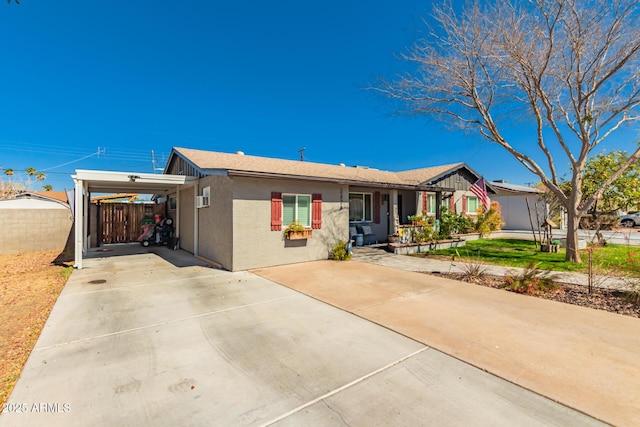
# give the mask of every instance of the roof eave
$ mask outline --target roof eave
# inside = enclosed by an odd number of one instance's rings
[[[416,185],[399,183],[383,182],[337,178],[332,178],[308,176],[275,173],[235,170],[227,170],[227,175],[230,176],[275,179],[292,179],[306,181],[325,182],[346,185],[353,185],[366,186],[380,188],[404,190],[419,191],[454,191],[452,189],[429,185],[424,185],[420,184]]]

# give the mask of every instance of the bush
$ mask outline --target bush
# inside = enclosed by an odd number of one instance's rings
[[[439,233],[437,237],[441,239],[445,239],[449,238],[454,234],[463,234],[473,231],[473,225],[471,220],[465,215],[452,213],[446,207],[442,207]]]
[[[349,252],[347,242],[343,240],[341,240],[333,246],[330,256],[330,258],[337,261],[341,261],[350,260],[353,255]]]
[[[474,230],[484,237],[492,232],[500,230],[504,223],[501,218],[501,213],[499,203],[494,201],[491,205],[490,209],[486,212],[481,209],[478,210],[476,221],[474,225]]]
[[[537,265],[536,261],[532,261],[520,274],[514,275],[506,275],[503,287],[514,292],[530,295],[538,295],[552,291],[557,291],[560,289],[555,280],[557,276],[551,274],[550,270],[543,270]]]

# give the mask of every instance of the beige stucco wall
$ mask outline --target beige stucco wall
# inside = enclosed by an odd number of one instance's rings
[[[200,180],[200,194],[203,187],[210,187],[210,206],[198,209],[199,233],[199,246],[198,255],[221,264],[224,269],[233,270],[232,262],[233,258],[233,225],[232,180],[225,176],[208,176]]]
[[[62,252],[69,236],[73,222],[70,208],[59,209],[56,205],[56,209],[0,209],[0,254],[10,254],[39,251],[58,250]]]
[[[232,271],[323,259],[327,259],[331,249],[336,242],[348,239],[348,187],[344,185],[288,180],[242,178],[234,177],[233,182],[233,256]],[[313,235],[310,239],[293,241],[285,240],[282,231],[271,231],[271,191],[294,194],[309,194],[318,193],[322,194],[322,229],[313,229]]]
[[[179,196],[178,200],[180,212],[179,217],[179,236],[180,240],[179,247],[189,252],[194,253],[195,248],[194,243],[194,232],[195,228],[194,217],[195,204],[194,187],[188,187],[181,190]]]

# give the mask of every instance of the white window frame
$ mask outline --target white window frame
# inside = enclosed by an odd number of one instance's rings
[[[285,227],[291,224],[285,223],[284,218],[284,209],[285,197],[295,197],[294,221],[299,222],[299,217],[298,210],[299,206],[298,199],[300,197],[308,197],[309,201],[309,223],[305,224],[301,223],[305,228],[311,228],[312,223],[313,219],[312,195],[310,194],[282,193],[282,207],[283,205],[282,214],[282,223]]]
[[[362,195],[363,209],[363,218],[359,220],[351,220],[351,212],[349,215],[349,221],[353,223],[373,222],[374,214],[374,202],[373,193],[363,192],[349,192],[349,206],[350,204],[352,195]],[[367,195],[370,199],[369,219],[367,219],[367,213],[365,212],[366,208],[366,197]]]

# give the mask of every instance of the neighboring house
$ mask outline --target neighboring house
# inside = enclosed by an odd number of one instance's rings
[[[232,271],[328,258],[333,244],[350,238],[349,225],[365,224],[371,227],[377,241],[386,241],[387,237],[408,221],[407,216],[425,211],[439,218],[441,205],[452,207],[457,212],[477,213],[478,201],[467,189],[480,177],[463,163],[402,172],[391,172],[362,167],[353,167],[259,157],[180,148],[173,148],[164,173],[197,177],[197,181],[168,195],[168,215],[176,218],[180,247]],[[292,220],[296,220],[312,231],[312,236],[304,240],[288,240],[283,238],[283,231]]]
[[[3,231],[0,235],[0,254],[9,254],[27,252],[51,250],[63,250],[71,231],[73,220],[70,207],[66,200],[66,192],[24,192],[11,199],[0,200],[0,225]]]
[[[492,199],[500,203],[502,218],[505,224],[503,230],[531,230],[533,225],[533,230],[539,230],[538,220],[542,222],[547,219],[548,213],[548,205],[539,198],[545,191],[534,187],[529,187],[520,185],[510,184],[505,181],[494,181],[490,183],[497,193]]]

